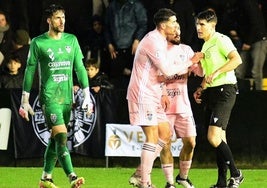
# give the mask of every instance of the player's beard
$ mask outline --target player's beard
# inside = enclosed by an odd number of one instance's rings
[[[177,38],[179,37],[175,38],[172,40],[170,42],[175,45],[179,45],[181,42],[179,38]]]
[[[61,26],[53,27],[52,26],[52,30],[56,33],[60,33],[64,32],[64,25],[59,25]]]

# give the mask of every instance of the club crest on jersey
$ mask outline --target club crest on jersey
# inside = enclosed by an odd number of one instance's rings
[[[151,121],[153,117],[153,114],[149,111],[147,111],[147,115],[146,115],[148,120]]]
[[[185,62],[186,60],[186,56],[182,54],[179,55],[181,56],[179,56],[182,62]]]
[[[52,123],[56,123],[57,119],[57,118],[56,114],[50,114],[50,119]]]
[[[71,46],[66,46],[65,48],[68,53],[72,52],[71,51]]]
[[[160,52],[161,51],[157,50],[155,56],[155,57],[159,59],[160,57]]]

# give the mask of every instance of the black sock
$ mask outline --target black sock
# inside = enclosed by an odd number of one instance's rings
[[[218,176],[217,183],[216,185],[224,187],[226,187],[227,183],[227,171],[228,167],[225,162],[223,158],[218,151],[217,149],[216,152],[216,160],[218,168]]]
[[[217,154],[222,156],[225,162],[228,166],[230,171],[231,177],[237,177],[239,176],[239,172],[237,168],[236,167],[233,157],[232,153],[228,145],[227,145],[223,140],[217,148],[216,147],[216,152]]]

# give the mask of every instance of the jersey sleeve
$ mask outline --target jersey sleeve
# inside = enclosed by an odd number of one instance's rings
[[[219,38],[217,39],[219,39],[217,43],[221,53],[226,57],[227,57],[230,52],[235,51],[237,50],[230,38],[227,36],[223,35]]]
[[[176,74],[182,70],[180,69],[184,69],[187,68],[192,65],[192,62],[190,61],[185,65],[186,64],[183,65],[170,63],[172,60],[172,58],[169,58],[167,54],[167,46],[162,43],[156,42],[158,40],[152,38],[147,45],[148,47],[145,49],[149,49],[147,52],[149,58],[160,71],[160,72],[166,76],[171,76]]]
[[[33,82],[33,80],[36,69],[38,62],[37,50],[38,51],[37,43],[33,40],[30,45],[29,53],[28,55],[27,64],[24,76],[23,85],[22,89],[24,90],[22,91],[30,92]]]

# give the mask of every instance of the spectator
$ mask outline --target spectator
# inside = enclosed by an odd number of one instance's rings
[[[2,72],[2,67],[5,67],[5,63],[7,63],[9,54],[10,54],[13,48],[12,44],[13,34],[9,21],[8,21],[6,13],[2,11],[0,11],[0,65],[2,65],[1,70]]]
[[[24,76],[22,71],[21,69],[22,65],[21,60],[18,55],[14,54],[11,54],[8,61],[6,65],[7,69],[3,73],[3,75],[1,75],[1,81],[0,88],[4,88],[8,89],[15,88],[22,88],[23,76]]]
[[[109,1],[110,0],[92,0],[93,8],[93,15],[97,15],[102,16],[104,15],[107,7],[108,7]]]
[[[105,89],[113,89],[113,85],[109,82],[108,77],[104,72],[100,72],[100,62],[96,59],[90,58],[92,59],[88,59],[85,63],[85,66],[87,73],[89,79],[90,87],[91,92],[95,94],[100,92],[100,90]]]
[[[97,59],[101,63],[100,67],[100,71],[102,71],[106,73],[109,73],[109,68],[110,64],[109,59],[110,61],[109,54],[109,53],[106,47],[106,44],[104,34],[104,28],[103,21],[101,17],[97,15],[94,15],[92,18],[92,29],[90,30],[87,38],[85,38],[85,43],[87,44],[84,49],[83,52],[85,57],[85,61],[91,58]]]
[[[21,68],[20,68],[23,74],[24,74],[27,62],[28,55],[30,46],[31,39],[27,31],[22,29],[17,29],[14,34],[13,43],[14,49],[12,53],[16,54],[18,56],[21,61]],[[38,89],[39,85],[38,79],[39,80],[37,72],[36,72],[34,76],[35,78],[33,82],[33,86],[32,86],[34,89]]]
[[[262,13],[256,0],[237,0],[237,5],[236,5],[239,9],[236,15],[237,20],[238,24],[237,33],[243,43],[242,46],[242,50],[240,51],[240,55],[242,59],[243,63],[236,69],[236,75],[238,79],[244,79],[249,66],[250,60],[249,58],[251,58],[252,69],[251,70],[252,77],[254,80],[254,90],[262,90],[263,69],[265,60],[267,55],[267,34],[266,27]]]
[[[26,66],[29,49],[30,39],[28,32],[26,30],[18,29],[20,30],[16,30],[14,35],[13,42],[14,49],[14,53],[16,53],[20,58],[22,66],[21,68],[24,72]]]
[[[139,42],[143,37],[147,31],[147,19],[146,10],[143,5],[139,0],[113,0],[109,5],[107,9],[106,15],[105,30],[105,37],[110,55],[111,59],[110,71],[109,75],[114,84],[115,88],[127,88],[129,80],[131,73],[134,55]]]
[[[18,28],[24,29],[28,31],[29,29],[29,21],[32,17],[31,18],[28,14],[28,11],[31,7],[32,9],[32,3],[31,3],[27,0],[18,0],[14,1],[6,0],[1,0],[0,4],[1,10],[8,14],[10,21],[12,24],[12,29],[16,30]],[[37,9],[36,5],[33,9],[35,8]],[[30,10],[33,12],[36,12],[32,10]],[[34,16],[36,16],[35,14]]]

